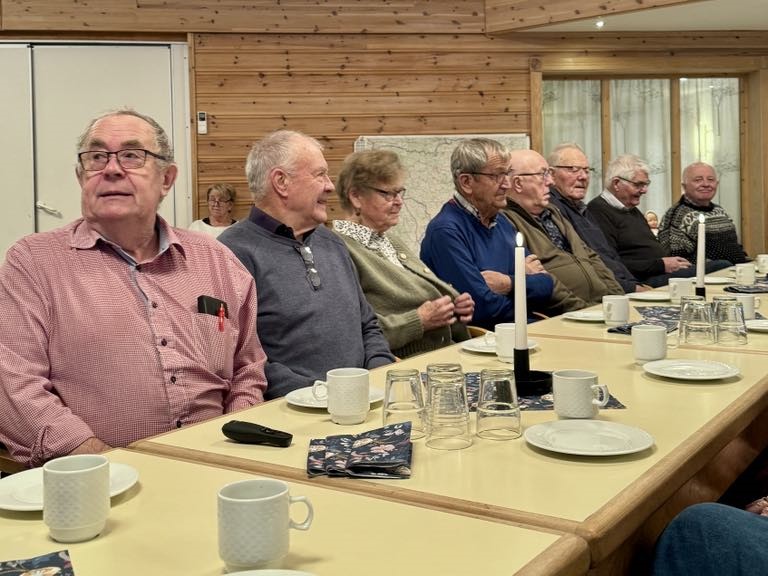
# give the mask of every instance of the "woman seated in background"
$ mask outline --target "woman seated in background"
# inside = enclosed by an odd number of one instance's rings
[[[236,189],[231,184],[223,183],[219,183],[210,186],[207,192],[207,200],[209,211],[209,216],[200,220],[196,220],[190,225],[189,230],[203,232],[215,237],[237,221],[231,218],[231,214],[236,196]]]
[[[346,219],[334,221],[333,228],[345,241],[357,269],[363,291],[377,314],[380,324],[394,354],[402,358],[435,349],[470,338],[465,325],[471,320],[474,309],[474,302],[469,294],[459,294],[448,284],[440,280],[397,236],[386,234],[398,221],[406,190],[403,184],[405,171],[397,155],[389,150],[370,150],[351,154],[344,161],[336,186],[342,208],[348,215]]]

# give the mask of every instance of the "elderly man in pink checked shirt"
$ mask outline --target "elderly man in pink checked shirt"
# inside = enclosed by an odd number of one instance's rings
[[[90,123],[79,142],[76,174],[82,189],[82,218],[59,229],[24,237],[9,250],[0,271],[0,299],[4,309],[0,317],[0,440],[17,460],[33,467],[60,455],[100,451],[262,402],[266,383],[264,375],[265,356],[256,333],[257,299],[253,278],[226,247],[205,235],[171,228],[155,211],[172,186],[178,172],[166,132],[151,118],[127,109],[101,116]]]

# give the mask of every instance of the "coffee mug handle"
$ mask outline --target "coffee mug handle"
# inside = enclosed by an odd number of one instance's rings
[[[591,402],[599,407],[604,407],[608,403],[610,399],[610,395],[607,386],[603,385],[596,384],[591,386],[595,398]]]
[[[319,401],[326,400],[328,396],[327,387],[327,382],[320,380],[315,380],[315,381],[312,387],[312,393],[314,398]],[[325,390],[321,394],[320,390],[321,388]]]
[[[295,529],[304,531],[308,530],[312,523],[314,514],[312,505],[308,498],[304,496],[289,496],[289,505],[298,502],[304,503],[307,509],[307,516],[301,523],[297,523],[290,519],[289,520],[289,527]]]
[[[761,304],[760,305],[761,300],[759,296],[755,296],[754,302],[756,303],[754,305],[755,309],[759,308]]]

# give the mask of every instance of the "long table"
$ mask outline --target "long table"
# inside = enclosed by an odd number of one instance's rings
[[[500,442],[476,438],[470,448],[454,452],[430,450],[420,440],[414,443],[413,477],[407,480],[352,480],[316,477],[311,483],[359,494],[580,535],[589,543],[593,573],[622,574],[647,551],[670,517],[689,503],[717,498],[766,444],[768,415],[768,358],[735,350],[673,349],[669,357],[717,360],[738,366],[742,376],[723,381],[705,382],[680,382],[649,376],[633,362],[631,347],[610,341],[535,336],[539,346],[531,357],[532,368],[549,370],[576,368],[595,371],[626,409],[600,411],[600,419],[638,426],[655,436],[655,447],[636,455],[596,458],[558,455],[532,448],[523,440]],[[373,410],[363,425],[341,427],[332,423],[326,412],[292,407],[281,399],[239,412],[235,417],[293,433],[293,444],[287,449],[235,444],[226,440],[219,430],[231,415],[135,443],[138,450],[304,481],[308,440],[333,434],[362,432],[381,425],[381,408]],[[505,365],[493,356],[466,352],[458,345],[398,363],[398,368],[424,368],[428,362],[460,361],[466,372]],[[523,426],[557,419],[552,411],[524,412]],[[383,387],[386,368],[372,372],[372,386]]]
[[[401,504],[305,483],[290,483],[291,494],[309,496],[315,510],[314,522],[308,532],[291,531],[291,547],[283,568],[306,571],[321,576],[415,574],[465,575],[470,574],[506,575],[519,570],[524,574],[574,576],[585,573],[590,562],[586,543],[578,537]],[[68,549],[76,576],[132,576],[136,574],[213,576],[224,574],[224,563],[218,558],[216,496],[218,489],[228,483],[252,477],[249,473],[123,450],[108,451],[110,461],[131,465],[139,471],[139,483],[113,500],[106,530],[94,540],[73,544],[61,544],[50,540],[40,512],[0,512],[0,560],[22,559]]]

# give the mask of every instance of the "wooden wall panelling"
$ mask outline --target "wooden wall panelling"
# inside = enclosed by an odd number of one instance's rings
[[[680,99],[680,80],[674,77],[670,82],[670,139],[672,143],[670,155],[671,185],[669,192],[670,196],[670,205],[672,206],[679,200],[681,192],[682,170],[682,163],[680,146],[681,138]]]

